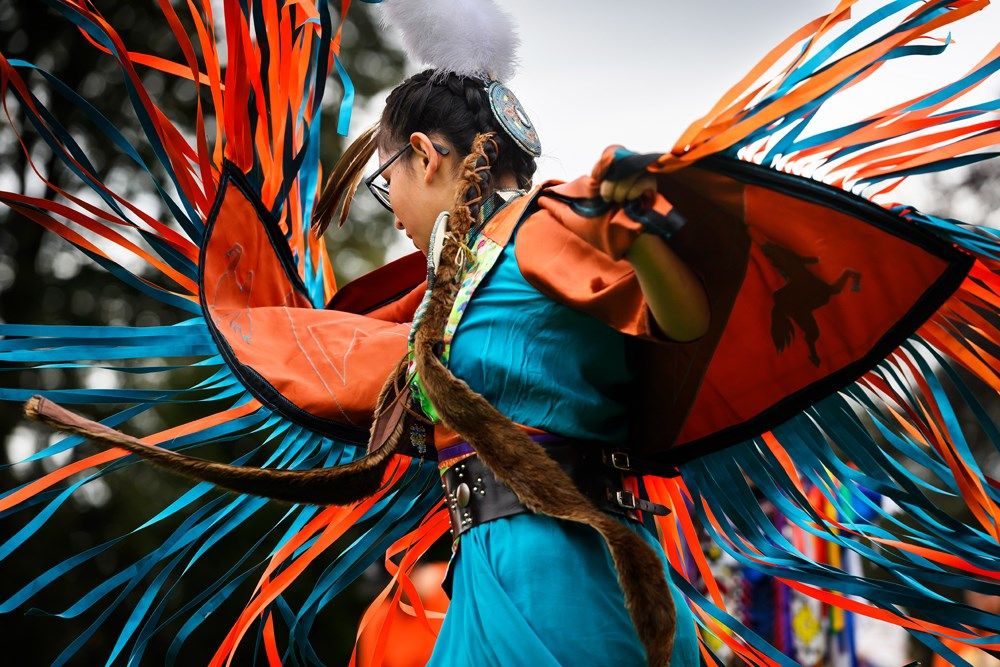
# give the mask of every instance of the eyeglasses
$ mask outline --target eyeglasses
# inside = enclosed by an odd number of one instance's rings
[[[412,148],[412,144],[407,143],[383,163],[379,167],[373,174],[364,180],[366,186],[378,202],[390,212],[393,212],[387,185],[383,182],[375,183],[376,179],[395,161],[404,154],[407,150]],[[450,149],[435,143],[431,144],[437,152],[442,155],[449,155]]]

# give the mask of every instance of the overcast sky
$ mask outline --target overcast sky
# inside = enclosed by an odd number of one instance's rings
[[[706,112],[733,83],[788,34],[834,7],[834,1],[784,0],[680,2],[676,0],[624,0],[617,3],[589,0],[505,0],[503,4],[516,18],[522,35],[521,66],[511,85],[539,128],[546,154],[539,167],[545,176],[574,177],[589,168],[606,144],[619,143],[643,151],[668,150],[688,124]],[[875,75],[847,92],[840,104],[830,106],[826,120],[840,125],[951,81],[975,64],[1000,40],[1000,7],[993,5],[954,25],[953,36],[957,41],[938,57],[908,57],[886,65]],[[853,14],[856,19],[887,2],[860,2]],[[1000,82],[996,77],[981,93],[979,98],[996,97]]]
[[[771,48],[796,29],[834,7],[834,0],[720,0],[695,3],[675,0],[623,0],[614,4],[601,0],[506,0],[501,4],[513,15],[521,33],[520,68],[510,85],[540,132],[544,154],[539,161],[538,177],[570,179],[588,171],[606,144],[619,143],[640,151],[668,150],[689,123],[707,111],[713,103]],[[1000,40],[1000,7],[994,4],[949,28],[955,42],[941,56],[905,58],[886,64],[877,74],[849,90],[818,119],[820,125],[839,126],[956,79],[981,59]],[[920,182],[915,180],[896,197],[921,206],[927,205]],[[972,99],[996,98],[1000,85],[996,75]],[[357,133],[381,106],[362,111],[352,130]],[[854,11],[855,19],[886,2],[859,2]],[[362,5],[361,11],[373,11],[372,5]],[[945,37],[948,28],[935,34]],[[411,62],[411,72],[420,68]]]

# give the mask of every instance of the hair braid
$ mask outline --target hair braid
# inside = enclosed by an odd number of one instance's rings
[[[493,179],[490,153],[496,156],[497,146],[494,132],[478,134],[472,145],[470,154],[463,160],[457,189],[455,206],[450,223],[450,230],[461,239],[465,238],[478,219],[482,204],[491,192]]]
[[[486,98],[485,87],[481,81],[466,78],[463,82],[464,86],[463,91],[465,102],[476,124],[481,132],[492,132],[498,129],[493,113]]]
[[[488,194],[491,182],[489,152],[495,150],[496,142],[493,133],[478,134],[473,142],[470,153],[463,161],[456,190],[456,200],[448,222],[449,233],[446,237],[434,279],[429,303],[418,329],[417,340],[425,342],[424,346],[417,345],[415,355],[434,354],[434,347],[443,334],[443,330],[457,294],[459,278],[464,270],[464,240],[478,219],[482,203]]]
[[[476,79],[455,77],[455,81],[462,86],[463,99],[480,132],[493,132],[497,134],[496,153],[490,157],[495,173],[508,172],[513,173],[521,189],[529,189],[537,166],[533,157],[520,148],[499,126],[490,107],[484,83]]]
[[[496,133],[490,132],[487,139],[483,145],[483,153],[486,164],[491,166],[497,164],[499,157],[499,146],[496,140]],[[493,181],[493,170],[491,169],[483,175],[482,191],[487,195],[493,191],[495,184]]]
[[[450,227],[430,291],[427,307],[415,332],[413,351],[416,368],[425,392],[445,425],[461,435],[498,479],[509,487],[523,504],[533,512],[590,526],[599,532],[609,549],[624,595],[627,609],[646,650],[648,666],[669,665],[676,624],[676,609],[657,553],[632,530],[596,507],[545,449],[464,382],[456,378],[438,357],[439,345],[456,297],[464,268],[462,240],[476,219],[490,179],[489,153],[498,147],[493,133],[481,133],[473,141],[470,154],[464,161],[456,194],[456,204],[449,221]]]

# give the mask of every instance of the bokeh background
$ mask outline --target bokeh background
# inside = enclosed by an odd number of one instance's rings
[[[605,145],[617,142],[641,151],[663,150],[757,60],[788,33],[831,7],[833,2],[789,0],[686,2],[645,0],[611,3],[595,0],[509,0],[504,3],[521,30],[520,71],[511,83],[539,130],[544,150],[537,175],[542,178],[571,178],[587,171]],[[178,314],[129,289],[59,239],[5,209],[0,211],[0,321],[17,323],[151,325],[173,323]],[[185,483],[141,464],[81,487],[24,550],[0,561],[0,601],[59,560],[129,531],[188,487]],[[43,66],[94,103],[139,146],[138,131],[113,64],[96,53],[71,26],[35,0],[0,0],[0,50],[7,58],[22,58]],[[0,614],[5,665],[48,665],[95,617],[53,618],[100,581],[161,543],[168,526],[133,534],[41,596],[37,612]],[[955,42],[943,56],[896,61],[824,111],[817,127],[838,125],[955,79],[994,46],[1000,33],[1000,7],[993,6],[954,27]],[[356,2],[344,33],[343,59],[358,90],[352,138],[378,115],[387,90],[420,67],[404,58],[395,36],[380,28],[374,7]],[[916,177],[896,197],[930,212],[1000,227],[1000,164],[995,161],[933,177]],[[346,280],[413,249],[391,226],[391,219],[363,192],[346,227],[330,232],[331,255],[339,280]],[[50,443],[52,433],[23,421],[16,405],[0,403],[0,493],[78,457],[76,450],[43,462],[13,465]],[[381,585],[383,574],[376,566],[322,615],[312,636],[320,658],[330,665],[347,664],[359,615]],[[94,0],[131,48],[178,60],[181,55],[154,0]],[[56,109],[111,186],[156,216],[159,202],[136,183],[133,164],[117,157],[88,126],[65,109]],[[3,386],[51,388],[75,386],[116,387],[128,382],[147,387],[162,386],[156,375],[124,379],[109,371],[62,369],[27,371],[0,365]],[[212,560],[176,586],[167,615],[219,573],[217,564],[233,562],[282,510],[261,513],[214,551]],[[0,121],[0,189],[44,195],[5,118]],[[147,69],[143,79],[162,109],[181,127],[194,118],[192,85]],[[208,618],[182,654],[179,664],[204,663],[238,607],[229,606]],[[98,627],[73,663],[100,664],[107,660],[128,606]],[[44,177],[65,188],[74,183],[31,131],[22,138]],[[196,404],[141,416],[131,428],[151,432],[198,411]],[[19,531],[31,517],[25,512],[0,517],[0,542]],[[330,129],[323,138],[322,159],[329,168],[346,143]],[[876,630],[886,667],[898,667],[885,629]],[[236,445],[220,444],[198,453],[205,457],[234,458]],[[148,656],[163,656],[170,640],[170,632],[152,638]],[[325,127],[334,128],[338,90],[329,93]],[[996,98],[999,85],[994,78],[977,95]],[[308,589],[308,572],[288,595],[301,597]],[[7,99],[11,122],[24,128],[16,104]],[[46,101],[46,87],[33,77],[36,94]],[[981,397],[997,417],[996,396]],[[110,413],[115,405],[88,413],[96,419]],[[986,467],[998,475],[998,461],[986,460]]]

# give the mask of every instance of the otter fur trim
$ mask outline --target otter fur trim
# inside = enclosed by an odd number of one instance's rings
[[[380,489],[392,454],[396,452],[403,438],[406,408],[410,398],[408,389],[399,390],[399,373],[405,372],[405,365],[401,365],[384,386],[372,430],[369,454],[348,464],[327,468],[304,470],[281,470],[224,464],[186,455],[146,444],[138,439],[76,414],[40,396],[34,396],[25,405],[25,415],[31,419],[44,422],[58,431],[79,435],[102,445],[121,448],[138,455],[160,467],[195,480],[207,482],[235,492],[250,494],[287,502],[323,505],[348,505],[370,496]]]
[[[646,650],[648,665],[658,667],[669,664],[674,638],[676,612],[660,558],[651,547],[629,528],[597,508],[574,484],[571,479],[540,445],[445,367],[435,353],[456,296],[461,279],[459,263],[464,256],[459,242],[468,232],[482,197],[477,178],[483,167],[485,142],[490,135],[479,135],[473,143],[472,152],[464,164],[455,207],[451,217],[452,234],[447,236],[426,312],[415,334],[414,351],[417,371],[426,393],[444,424],[462,436],[497,477],[512,489],[523,504],[534,512],[591,526],[601,534],[610,550],[624,594],[627,609]]]
[[[385,0],[380,3],[384,23],[401,31],[404,48],[412,59],[439,70],[490,80],[509,81],[516,69],[516,52],[519,45],[512,18],[493,0]]]

